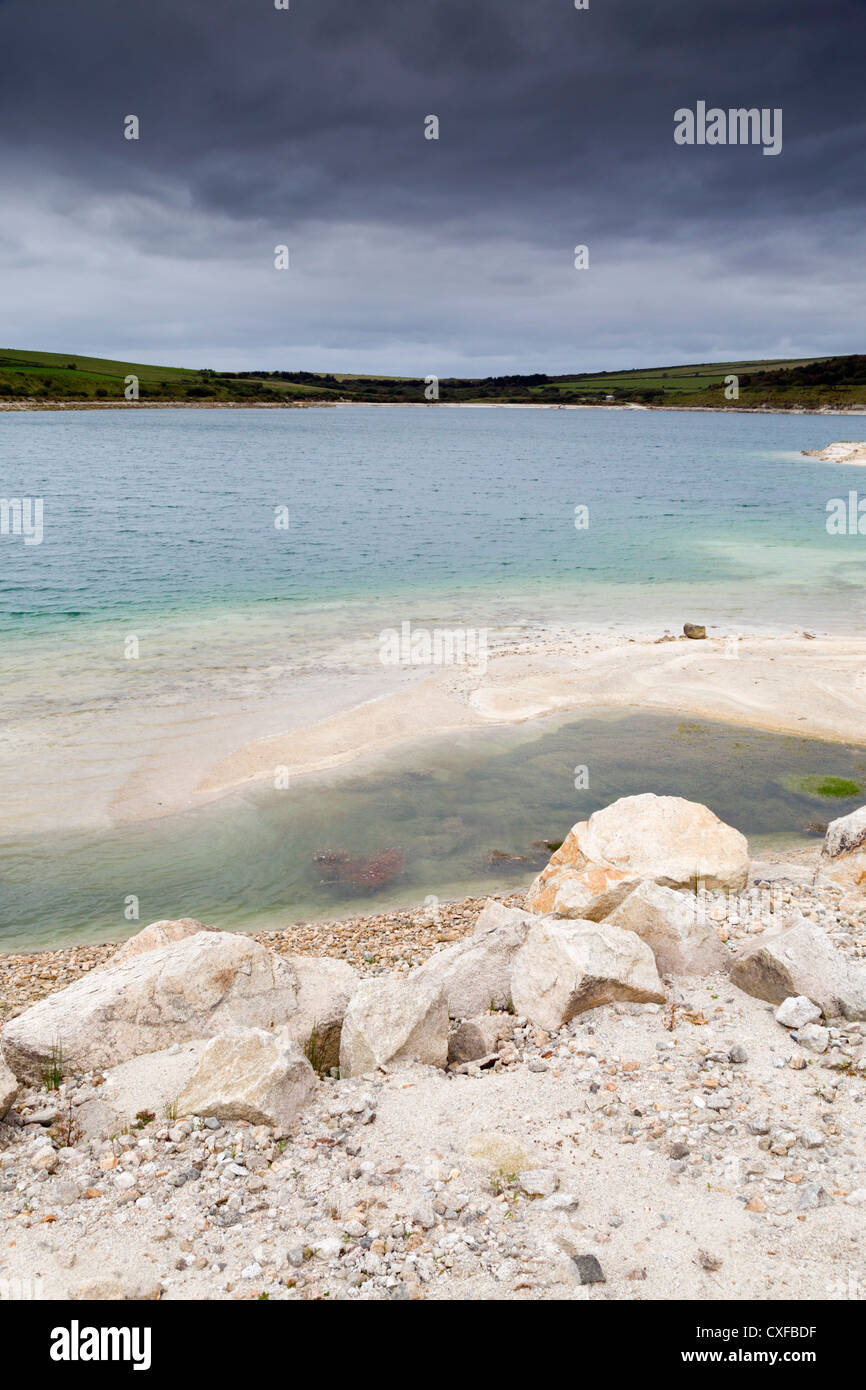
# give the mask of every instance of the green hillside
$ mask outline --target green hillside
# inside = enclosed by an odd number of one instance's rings
[[[813,408],[866,406],[866,355],[683,365],[575,375],[528,374],[481,378],[441,378],[438,398],[443,402],[637,404],[656,406],[710,406],[731,408]],[[0,349],[0,404],[26,400],[45,407],[59,401],[84,404],[123,402],[126,377],[138,378],[139,399],[144,403],[160,401],[297,405],[327,401],[386,402],[424,402],[425,383],[422,379],[283,371],[219,372],[124,362],[76,355]],[[725,377],[738,376],[739,399],[725,399]]]

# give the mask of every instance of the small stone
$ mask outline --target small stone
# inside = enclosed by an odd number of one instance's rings
[[[830,1205],[831,1200],[824,1187],[816,1183],[804,1184],[798,1194],[797,1206],[798,1210],[810,1210]]]
[[[821,1131],[816,1128],[808,1127],[800,1134],[800,1142],[804,1147],[812,1149],[821,1147],[824,1143],[824,1136]]]
[[[562,1192],[556,1192],[538,1201],[538,1209],[546,1211],[562,1211],[573,1210],[579,1206],[579,1198],[574,1194]]]
[[[740,1044],[735,1044],[729,1049],[728,1058],[732,1064],[742,1064],[748,1061],[748,1055],[745,1048]]]
[[[830,1039],[830,1033],[828,1029],[817,1024],[811,1023],[799,1029],[797,1033],[797,1040],[801,1047],[818,1054],[826,1052]]]
[[[547,1170],[529,1170],[521,1174],[519,1185],[522,1191],[530,1196],[549,1197],[555,1192],[558,1185],[558,1177],[554,1172]]]
[[[776,1021],[788,1028],[797,1029],[809,1024],[818,1022],[821,1017],[821,1009],[805,996],[788,996],[775,1012]]]
[[[572,1257],[582,1285],[587,1285],[606,1282],[606,1278],[603,1272],[598,1258],[592,1253]]]

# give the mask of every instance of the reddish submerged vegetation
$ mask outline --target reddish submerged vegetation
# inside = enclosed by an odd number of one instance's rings
[[[368,858],[353,857],[346,851],[318,851],[314,857],[319,867],[322,882],[335,884],[356,892],[372,892],[390,883],[402,870],[405,862],[403,853],[399,849],[390,848],[381,850]]]

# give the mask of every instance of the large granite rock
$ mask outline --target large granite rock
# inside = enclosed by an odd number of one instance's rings
[[[845,816],[835,819],[828,825],[822,848],[822,857],[833,859],[866,846],[866,805]]]
[[[854,901],[866,894],[866,807],[862,807],[846,816],[840,817],[830,823],[826,832],[819,865],[818,881],[828,881],[849,890]]]
[[[378,977],[363,980],[353,995],[343,1022],[340,1050],[340,1073],[343,1078],[369,1073],[380,1067],[416,1062],[443,1068],[447,1065],[449,1020],[447,999],[441,985],[431,980]]]
[[[220,929],[189,918],[180,919],[163,919],[147,925],[123,944],[109,959],[102,968],[108,968],[134,957],[187,938],[203,931],[216,931]]]
[[[6,1115],[17,1095],[19,1087],[18,1080],[0,1056],[0,1121]]]
[[[358,973],[347,962],[327,957],[310,957],[293,955],[282,958],[293,976],[296,993],[295,1009],[286,1021],[289,1034],[306,1052],[317,1071],[325,1072],[339,1065],[340,1041],[343,1019],[350,999],[360,980]]]
[[[727,969],[731,959],[715,930],[702,911],[696,895],[667,888],[648,880],[635,889],[607,919],[607,924],[635,933],[651,947],[659,973],[680,976],[703,975]]]
[[[8,1022],[1,1032],[5,1061],[19,1079],[39,1083],[43,1067],[60,1053],[65,1075],[107,1068],[137,1055],[158,1051],[174,1043],[212,1036],[234,1026],[272,1028],[285,1023],[297,1009],[297,980],[287,964],[248,937],[205,931],[87,975]]]
[[[445,993],[449,1015],[454,1018],[471,1018],[491,1009],[504,1009],[511,1004],[511,969],[514,956],[523,944],[530,927],[538,919],[530,913],[489,901],[481,914],[471,935],[432,956],[409,974],[409,979],[419,983],[431,984]]]
[[[132,1057],[161,1051],[173,1043],[212,1036],[232,1027],[287,1027],[291,1038],[311,1053],[322,1072],[338,1064],[341,1020],[359,976],[347,963],[327,958],[291,956],[283,959],[248,937],[209,929],[134,953],[123,960],[94,971],[57,994],[48,997],[6,1025],[1,1037],[10,1065],[23,1079],[38,1081],[43,1065],[59,1050],[66,1074],[108,1068]]]
[[[315,1072],[298,1045],[284,1028],[274,1032],[257,1029],[238,1029],[216,1036],[205,1045],[197,1068],[177,1100],[177,1115],[213,1116],[219,1119],[287,1128],[303,1107],[316,1086]]]
[[[579,922],[558,922],[543,918],[531,931],[523,947],[514,959],[512,991],[515,1010],[535,1024],[549,1030],[557,1029],[581,1012],[613,1001],[664,1002],[665,996],[651,949],[633,933],[605,923]]]
[[[588,895],[590,918],[600,918],[607,909],[605,896],[625,880],[650,879],[663,886],[674,888],[694,887],[699,880],[707,890],[743,888],[747,882],[749,865],[748,842],[740,832],[722,822],[707,807],[680,798],[648,793],[622,798],[576,824],[529,890],[526,906],[538,913],[554,912],[557,898],[570,888],[576,908],[582,894]],[[597,877],[588,871],[601,870]]]
[[[570,919],[601,921],[616,909],[643,880],[639,876],[607,865],[588,864],[580,870],[564,865],[556,869],[545,883],[536,888],[537,878],[526,899],[534,911]]]
[[[764,934],[738,952],[731,969],[731,980],[745,992],[774,1004],[782,1004],[791,997],[803,996],[818,1006],[826,1017],[843,1016],[852,1020],[866,1019],[866,970],[852,966],[834,946],[826,932],[797,912],[786,919],[780,930]]]

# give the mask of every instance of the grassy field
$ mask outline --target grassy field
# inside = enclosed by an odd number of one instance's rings
[[[835,357],[680,365],[591,374],[550,376],[542,374],[439,380],[440,401],[617,404],[630,402],[654,406],[709,406],[729,408],[802,408],[866,406],[866,356]],[[141,402],[173,401],[300,405],[318,401],[423,402],[426,383],[421,379],[299,372],[216,372],[53,353],[0,349],[0,404],[26,400],[47,406],[56,401],[95,403],[123,402],[128,377],[135,377]],[[740,394],[736,400],[725,398],[725,377],[737,376]]]

